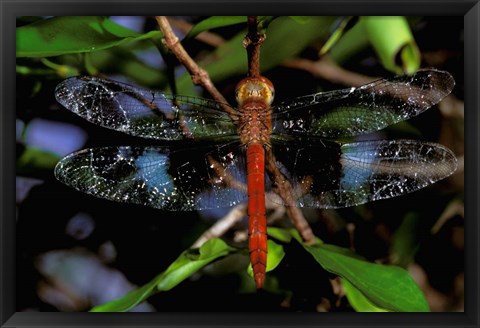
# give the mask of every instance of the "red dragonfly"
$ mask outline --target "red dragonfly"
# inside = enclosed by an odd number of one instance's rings
[[[186,211],[228,207],[248,201],[250,257],[257,288],[261,288],[264,282],[267,250],[265,192],[288,187],[289,196],[280,201],[287,206],[326,208],[341,208],[406,194],[427,186],[455,172],[457,162],[453,153],[441,144],[412,140],[382,140],[346,143],[334,141],[335,138],[352,137],[380,130],[388,126],[415,116],[441,101],[454,87],[454,80],[449,73],[433,69],[419,71],[413,75],[381,79],[360,87],[306,95],[271,107],[275,92],[272,83],[264,77],[247,77],[236,88],[237,107],[202,98],[172,95],[148,90],[109,80],[93,77],[71,77],[60,83],[55,92],[57,100],[66,108],[95,124],[139,137],[172,141],[184,140],[183,149],[171,143],[167,146],[128,146],[85,149],[66,156],[55,167],[55,176],[62,182],[83,192],[114,201],[133,203],[171,211]]]

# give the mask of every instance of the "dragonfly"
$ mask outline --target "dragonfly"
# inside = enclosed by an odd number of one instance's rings
[[[271,197],[273,202],[288,206],[334,209],[353,206],[406,194],[425,187],[449,176],[456,170],[457,160],[452,151],[440,144],[415,139],[354,141],[355,137],[375,132],[418,115],[438,103],[451,92],[455,84],[453,77],[447,72],[434,69],[422,69],[413,74],[381,79],[362,86],[306,95],[273,105],[274,86],[265,76],[247,77],[238,83],[235,93],[238,107],[204,98],[168,94],[96,77],[70,77],[60,83],[55,90],[56,100],[70,111],[97,125],[138,137],[167,142],[150,146],[115,146],[85,149],[73,153],[60,160],[53,171],[57,179],[67,185],[85,193],[112,201],[138,204],[169,211],[189,211],[221,208],[246,203],[249,220],[249,253],[257,289],[264,286],[267,259],[266,196],[283,191],[284,197]],[[345,137],[354,140],[345,143]]]

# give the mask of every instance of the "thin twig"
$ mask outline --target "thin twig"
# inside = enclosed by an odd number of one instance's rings
[[[324,57],[316,62],[311,60],[298,58],[284,61],[283,65],[287,67],[305,70],[315,76],[335,83],[339,83],[348,86],[360,86],[371,82],[379,78],[367,76],[346,70],[338,66],[332,61]]]
[[[206,231],[196,240],[192,246],[192,248],[197,248],[204,244],[207,241],[213,238],[220,237],[233,226],[244,218],[246,214],[246,204],[239,204],[231,209],[226,216],[219,220]]]
[[[267,147],[266,152],[266,157],[265,161],[266,165],[266,170],[269,174],[274,186],[276,192],[282,199],[286,206],[286,211],[292,222],[302,237],[303,240],[308,244],[313,244],[315,241],[315,237],[308,223],[300,209],[296,205],[293,189],[290,183],[280,171],[276,163],[271,147]]]
[[[248,32],[244,40],[243,44],[247,51],[248,61],[248,75],[252,77],[256,77],[260,76],[260,48],[263,43],[265,39],[265,35],[258,32],[257,16],[248,16],[247,25],[248,23]]]
[[[185,67],[190,74],[194,84],[202,86],[222,107],[223,110],[231,116],[234,121],[237,117],[237,113],[228,103],[221,93],[216,88],[213,84],[208,74],[208,72],[198,66],[195,62],[188,54],[180,43],[178,38],[174,33],[166,17],[164,16],[155,16],[157,22],[163,34],[165,45],[177,58],[181,64]]]
[[[227,171],[224,167],[209,154],[207,154],[207,160],[209,161],[211,168],[214,172],[217,177],[221,177],[224,185],[230,188],[238,190],[244,193],[247,193],[247,185],[239,181],[229,173]]]

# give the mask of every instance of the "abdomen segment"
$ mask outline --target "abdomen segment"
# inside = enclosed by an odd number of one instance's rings
[[[266,268],[267,254],[266,220],[265,199],[265,176],[264,172],[265,162],[265,153],[262,144],[250,144],[247,150],[247,168],[248,190],[248,205],[249,227],[249,244],[250,258],[253,270],[254,277],[257,288],[262,288],[264,281]]]

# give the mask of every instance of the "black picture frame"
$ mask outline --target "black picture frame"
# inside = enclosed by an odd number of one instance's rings
[[[479,69],[480,7],[478,1],[417,1],[413,2],[395,1],[237,1],[99,1],[95,2],[65,1],[4,1],[0,3],[2,35],[0,42],[1,81],[0,98],[2,102],[0,113],[1,152],[0,169],[0,208],[2,212],[0,224],[1,280],[0,291],[1,295],[0,324],[4,327],[72,327],[160,326],[165,327],[188,326],[233,326],[237,327],[274,325],[283,327],[310,326],[336,327],[341,326],[408,326],[477,327],[479,323],[479,309],[478,260],[479,256],[478,193],[479,182],[478,171],[479,112],[480,73]],[[465,133],[466,146],[465,167],[467,177],[465,199],[466,212],[465,235],[466,250],[465,263],[465,313],[407,314],[394,313],[382,314],[331,313],[324,315],[315,314],[259,313],[244,314],[238,313],[175,313],[151,314],[129,313],[53,313],[15,312],[15,203],[13,191],[15,187],[15,127],[14,123],[15,93],[15,20],[16,16],[43,15],[141,15],[155,12],[164,14],[229,15],[274,13],[280,15],[304,14],[333,15],[341,14],[358,15],[464,15],[465,29],[465,114],[466,118]]]

